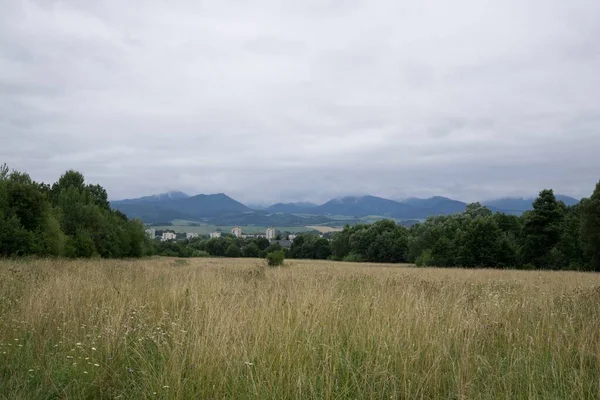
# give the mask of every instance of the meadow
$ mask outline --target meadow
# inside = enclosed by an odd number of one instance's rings
[[[189,259],[154,258],[138,260],[0,260],[0,398],[7,399],[238,399],[527,399],[600,398],[600,275],[591,273],[445,269],[420,269],[407,266],[288,260],[283,268],[268,269],[262,259]]]

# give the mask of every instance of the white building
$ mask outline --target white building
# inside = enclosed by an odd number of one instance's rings
[[[292,241],[298,236],[295,234],[290,234],[289,236],[288,234],[288,238],[291,242]]]
[[[176,234],[172,232],[163,232],[161,240],[161,241],[165,242],[163,241],[175,240],[176,238]]]
[[[191,239],[199,237],[199,234],[197,233],[190,232],[186,232],[186,239]]]
[[[156,230],[154,229],[146,229],[145,232],[148,238],[151,238],[149,239],[154,240],[156,237]]]
[[[276,231],[275,228],[268,228],[266,231],[266,237],[268,240],[272,240],[275,239],[276,235]]]
[[[221,236],[221,232],[214,232],[210,233],[210,238],[220,238]]]
[[[242,236],[242,228],[240,227],[234,227],[231,232],[234,237],[241,238]]]

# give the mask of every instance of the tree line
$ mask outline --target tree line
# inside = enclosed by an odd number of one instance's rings
[[[290,248],[283,248],[277,240],[272,242],[265,238],[239,238],[226,234],[218,238],[212,238],[200,237],[187,240],[177,241],[154,242],[156,254],[164,256],[179,257],[210,257],[247,258],[264,258],[268,253],[283,251],[286,258],[307,259],[327,259],[332,257],[330,240],[320,237],[313,233],[306,233],[298,236],[293,240]]]
[[[111,209],[108,200],[106,190],[99,185],[86,184],[83,174],[75,171],[67,171],[55,184],[36,183],[28,174],[11,170],[5,164],[0,167],[0,256],[25,256],[30,255],[76,257],[92,257],[97,256],[106,258],[139,257],[151,254],[152,246],[146,238],[143,225],[140,221],[130,220],[121,212]]]
[[[289,249],[282,249],[280,245],[263,238],[245,239],[226,236],[212,239],[199,238],[181,242],[157,242],[146,238],[142,221],[130,220],[121,212],[111,209],[105,189],[98,185],[86,184],[83,174],[69,170],[54,184],[37,183],[26,173],[11,171],[4,164],[0,169],[0,256],[24,256],[28,255],[107,258],[138,257],[156,254],[180,257],[264,257],[267,253],[283,250],[289,258],[342,260],[358,262],[415,263],[420,266],[549,269],[570,269],[600,271],[600,181],[590,197],[573,206],[567,206],[556,198],[552,190],[542,190],[533,204],[533,209],[519,216],[495,213],[478,203],[469,204],[464,212],[445,216],[433,216],[407,229],[391,220],[348,226],[328,239],[312,234],[303,234],[296,237]]]
[[[253,258],[264,258],[268,253],[281,250],[283,248],[277,243],[271,244],[271,242],[265,238],[238,238],[231,235],[223,235],[222,237],[209,239],[201,237],[180,241],[176,241],[154,242],[154,250],[156,254],[164,256],[177,257],[219,257],[238,258],[242,257]]]
[[[506,215],[501,213],[494,214],[488,209],[476,203],[469,205],[464,213],[443,217],[430,218],[424,223],[412,227],[409,233],[409,241],[407,259],[421,265],[510,268],[543,269],[570,269],[600,271],[600,182],[590,198],[582,199],[578,205],[566,206],[562,201],[557,201],[552,190],[542,190],[533,204],[533,209],[519,216]]]

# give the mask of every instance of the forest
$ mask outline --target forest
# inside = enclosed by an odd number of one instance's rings
[[[11,170],[4,164],[0,168],[0,256],[25,256],[30,255],[79,258],[99,257],[108,258],[139,257],[152,254],[153,246],[145,237],[143,222],[135,220],[130,220],[122,213],[110,208],[106,190],[98,185],[86,184],[83,174],[75,171],[68,171],[53,185],[34,182],[28,174]]]

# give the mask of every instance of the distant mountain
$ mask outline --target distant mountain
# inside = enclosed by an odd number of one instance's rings
[[[208,217],[212,217],[225,214],[248,212],[252,210],[224,194],[199,195],[190,197],[180,192],[172,192],[169,194],[143,197],[138,199],[131,199],[111,202],[112,207],[118,209],[127,215],[132,218],[139,218],[147,222],[159,220],[160,222],[167,221],[174,219],[188,219],[193,220]],[[176,216],[175,218],[167,219],[172,216]],[[164,216],[160,216],[161,212]]]
[[[507,197],[483,202],[482,204],[495,211],[511,214],[516,214],[518,215],[533,208],[532,205],[536,198],[513,198]],[[562,201],[569,206],[575,205],[579,203],[579,200],[569,196],[557,194],[556,196],[557,200]]]
[[[401,219],[424,219],[429,216],[438,215],[446,215],[461,212],[465,210],[467,204],[462,202],[443,197],[434,197],[425,199],[415,198],[410,198],[403,201],[396,201],[374,196],[361,196],[359,197],[345,197],[331,200],[323,205],[313,208],[311,213],[322,215],[344,215],[356,217],[362,217],[372,215],[390,217]]]
[[[418,209],[421,218],[433,215],[445,215],[463,212],[466,209],[467,203],[440,196],[433,197],[424,199],[420,198],[410,198],[403,201],[403,203],[408,204]]]
[[[365,196],[350,196],[333,199],[321,205],[310,203],[277,203],[263,210],[252,209],[222,193],[217,194],[189,196],[181,192],[170,192],[157,195],[111,202],[112,206],[132,218],[139,218],[148,223],[162,223],[180,219],[209,223],[217,225],[297,226],[344,222],[360,222],[360,218],[371,216],[394,218],[401,220],[421,220],[433,215],[445,215],[463,212],[467,204],[463,202],[440,196],[428,198],[413,198],[397,201],[369,195]],[[532,208],[533,198],[503,198],[484,202],[492,211],[518,215]],[[577,204],[578,200],[568,196],[556,195],[558,199],[569,205]],[[348,218],[340,220],[339,216],[344,216]]]
[[[131,218],[138,218],[149,224],[169,223],[173,220],[180,219],[207,223],[217,225],[245,225],[268,226],[301,226],[321,224],[333,222],[329,217],[317,215],[299,216],[289,213],[279,213],[263,210],[253,210],[239,202],[222,193],[207,195],[202,194],[190,197],[184,194],[176,194],[172,193],[111,202],[112,207],[121,211]]]
[[[246,203],[245,205],[251,209],[256,210],[265,210],[269,206],[261,203]]]
[[[503,212],[509,214],[521,214],[525,211],[531,209],[534,199],[516,198],[502,198],[483,202],[482,204],[495,211]]]
[[[185,220],[194,220],[194,217],[174,210],[170,210],[162,207],[156,203],[137,203],[139,204],[126,203],[116,204],[113,202],[110,206],[122,212],[130,218],[132,219],[136,218],[150,224],[166,224],[178,219]]]
[[[555,196],[557,200],[562,201],[568,206],[571,206],[576,205],[581,201],[574,198],[566,195],[562,195],[558,194]]]
[[[407,215],[411,215],[415,208],[410,205],[374,196],[367,195],[358,197],[352,196],[333,199],[320,206],[313,208],[312,213],[319,215],[340,215],[358,217],[372,215],[394,217],[403,218]]]
[[[160,194],[148,196],[132,199],[126,199],[113,202],[113,203],[124,204],[130,204],[153,203],[157,203],[168,202],[173,200],[177,200],[184,199],[189,197],[188,195],[182,192],[177,191],[173,191]]]
[[[317,205],[313,203],[307,202],[297,202],[293,203],[277,203],[267,208],[264,210],[273,213],[279,213],[302,214],[310,214]]]
[[[199,217],[208,217],[232,213],[240,213],[254,211],[239,202],[222,193],[207,195],[202,194],[182,199],[175,200],[167,203],[166,207],[172,210],[176,210],[183,213]]]

